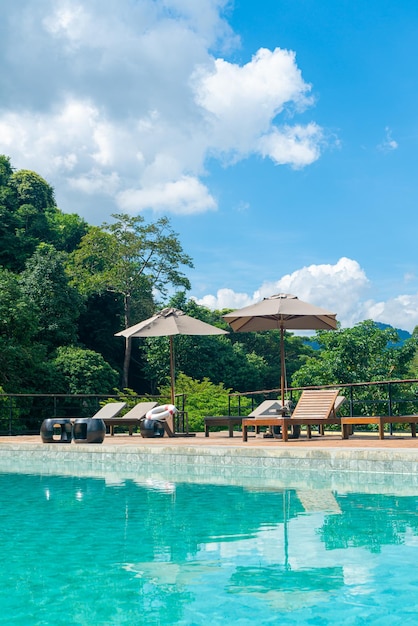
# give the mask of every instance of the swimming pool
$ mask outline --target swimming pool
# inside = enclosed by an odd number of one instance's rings
[[[234,476],[217,471],[210,475],[210,468],[188,468],[189,480],[173,478],[167,466],[152,464],[138,472],[94,470],[85,466],[69,475],[44,459],[42,468],[33,472],[17,463],[17,472],[2,469],[0,476],[0,517],[2,533],[2,564],[0,572],[0,623],[15,625],[157,625],[244,624],[417,624],[418,616],[417,584],[418,524],[416,485],[398,477],[363,475],[362,480],[346,473],[331,477],[282,471],[274,483],[274,475],[257,483],[255,470],[250,476],[236,467]]]

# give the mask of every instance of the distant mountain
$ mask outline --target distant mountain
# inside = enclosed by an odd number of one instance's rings
[[[412,337],[411,333],[405,330],[395,328],[396,331],[399,337],[399,341],[390,345],[401,346],[408,339]],[[307,337],[303,340],[315,350],[319,349],[318,343],[312,338]],[[376,322],[376,325],[379,329],[384,330],[389,328],[393,328],[391,325],[378,322]]]
[[[408,331],[396,328],[394,330],[396,331],[399,337],[399,342],[393,345],[401,345],[408,339],[412,336]],[[382,323],[376,322],[377,327],[383,330],[390,328],[394,328],[391,325]]]

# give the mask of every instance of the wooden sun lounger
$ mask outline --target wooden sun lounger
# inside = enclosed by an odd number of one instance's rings
[[[229,433],[229,437],[233,437],[233,432],[234,426],[241,426],[243,419],[248,416],[206,416],[204,419],[205,437],[209,437],[210,428],[212,427],[227,426]]]
[[[133,428],[140,425],[141,420],[145,418],[147,412],[157,406],[157,402],[140,402],[124,415],[120,417],[103,418],[103,420],[109,429],[110,435],[114,437],[114,426],[121,426],[128,427],[129,435],[133,436]]]
[[[246,418],[242,420],[242,431],[243,441],[247,441],[249,427],[268,426],[280,426],[282,430],[282,438],[283,442],[288,442],[288,428],[295,425],[303,425],[307,427],[307,436],[311,439],[311,426],[319,426],[321,430],[325,425],[341,424],[341,419],[336,417],[336,411],[335,407],[339,393],[339,390],[304,390],[291,416],[289,417],[266,417]]]
[[[267,418],[271,416],[276,416],[282,409],[281,401],[275,400],[265,400],[248,415],[244,416],[206,416],[204,419],[205,437],[209,437],[210,428],[212,427],[227,426],[229,433],[229,437],[233,437],[233,432],[234,426],[242,426],[242,420],[251,417],[253,418],[263,416]]]
[[[352,427],[356,425],[373,424],[379,425],[378,426],[379,439],[384,439],[384,424],[395,424],[400,423],[405,424],[410,424],[411,432],[411,437],[416,437],[416,425],[418,422],[418,415],[411,415],[409,416],[376,416],[354,417],[341,417],[342,438],[347,440],[352,433]]]

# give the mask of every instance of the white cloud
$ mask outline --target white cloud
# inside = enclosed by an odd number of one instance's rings
[[[110,195],[115,193],[119,185],[119,177],[116,171],[107,175],[103,174],[100,170],[94,169],[82,176],[69,178],[69,183],[72,188],[83,192],[89,195],[100,194]]]
[[[282,292],[293,293],[302,299],[337,313],[338,319],[349,327],[358,320],[359,313],[358,308],[360,299],[369,287],[369,282],[364,271],[356,261],[343,257],[334,265],[328,264],[307,266],[283,277],[275,283],[267,283],[261,286],[259,292],[262,297],[270,295],[273,288],[273,293]]]
[[[218,290],[216,295],[207,295],[199,299],[195,298],[196,302],[201,305],[205,306],[210,309],[216,309],[221,310],[225,308],[237,309],[242,308],[257,301],[254,297],[244,293],[237,293],[230,289],[224,288]]]
[[[364,309],[364,313],[368,318],[400,328],[412,332],[418,324],[418,293],[415,294],[401,295],[386,301],[375,302],[371,301],[365,303]]]
[[[290,163],[296,166],[304,166],[317,159],[322,135],[320,128],[313,124],[303,127],[299,125],[278,127],[275,123],[278,114],[283,112],[285,108],[302,111],[312,103],[312,99],[306,95],[312,87],[304,82],[295,61],[295,56],[293,52],[277,48],[273,51],[262,49],[257,52],[249,63],[243,66],[230,63],[222,59],[216,59],[212,67],[198,68],[193,81],[197,103],[205,110],[212,140],[212,150],[232,154],[235,159],[240,158],[252,152],[268,156],[278,163]]]
[[[74,3],[72,4],[63,2],[55,7],[54,12],[44,18],[43,23],[46,30],[54,36],[60,39],[65,39],[74,44],[77,42],[82,41],[84,33],[88,25],[89,18],[81,5]]]
[[[98,192],[115,206],[134,212],[150,207],[167,213],[190,214],[213,210],[217,204],[208,185],[202,182],[208,158],[239,160],[255,153],[271,159],[276,163],[302,167],[319,158],[323,133],[316,123],[290,125],[290,118],[311,105],[310,87],[303,79],[293,51],[260,49],[249,62],[241,65],[214,56],[211,51],[237,46],[237,38],[222,15],[228,0],[143,0],[139,3],[107,1],[105,10],[101,0],[38,0],[21,0],[18,4],[9,2],[3,16],[6,35],[0,43],[1,60],[0,91],[4,97],[0,106],[0,152],[9,155],[15,168],[34,168],[59,190],[60,208],[73,211],[78,197],[80,206],[86,205],[85,197]],[[287,123],[279,125],[278,115]]]
[[[418,322],[418,294],[402,295],[384,302],[363,299],[370,288],[370,283],[364,271],[355,260],[342,257],[334,264],[312,265],[302,268],[275,281],[262,284],[253,294],[237,293],[230,289],[221,289],[214,295],[207,295],[201,298],[195,298],[198,303],[212,309],[222,309],[226,308],[237,309],[259,301],[276,293],[291,293],[301,299],[336,313],[342,327],[350,327],[367,319],[385,323],[412,332]]]
[[[390,128],[386,126],[385,131],[385,137],[383,141],[379,144],[378,149],[383,152],[390,152],[397,149],[399,146],[398,147],[398,142],[393,139],[392,136],[392,132]]]
[[[282,111],[285,105],[292,102],[302,110],[313,102],[304,94],[311,89],[303,80],[295,61],[295,56],[293,52],[277,48],[273,51],[261,48],[245,66],[239,66],[217,58],[211,70],[201,68],[196,74],[196,83],[197,99],[200,105],[217,118],[235,124],[237,119],[250,120],[253,125],[258,124],[259,129],[267,126],[277,114]]]
[[[312,163],[318,159],[320,155],[320,149],[323,138],[322,128],[313,123],[303,127],[297,125],[293,127],[286,126],[281,129],[273,129],[272,132],[261,138],[259,142],[260,151],[263,156],[268,156],[278,165],[289,164],[296,168],[303,167]]]
[[[72,170],[81,165],[86,165],[86,161],[93,162],[91,152],[100,148],[94,137],[95,130],[100,122],[99,113],[96,107],[87,101],[74,100],[70,98],[57,104],[50,113],[39,112],[33,113],[27,111],[20,113],[5,112],[0,118],[0,149],[5,150],[9,149],[8,153],[18,150],[18,162],[26,161],[35,163],[37,168],[45,174],[54,174],[62,167],[67,171],[70,164]]]
[[[206,187],[195,178],[183,176],[181,179],[151,186],[141,189],[124,190],[117,195],[118,204],[122,210],[135,213],[145,209],[151,209],[157,212],[170,212],[185,215],[199,213],[216,208],[216,202],[209,193]]]
[[[211,308],[240,308],[277,293],[292,293],[301,299],[317,305],[336,313],[339,320],[344,326],[350,326],[361,319],[361,314],[359,302],[370,284],[364,272],[356,261],[343,257],[334,265],[328,264],[307,266],[282,277],[276,281],[263,283],[252,295],[242,294],[237,294],[231,290],[225,289],[219,290],[216,296],[207,296],[197,301],[206,306],[212,303]]]

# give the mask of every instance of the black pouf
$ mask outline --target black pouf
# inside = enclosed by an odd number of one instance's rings
[[[40,433],[43,443],[71,443],[72,437],[72,424],[70,419],[66,418],[48,418],[43,421],[41,426]]]
[[[140,426],[140,430],[142,437],[146,438],[159,437],[163,437],[165,430],[164,422],[158,420],[145,418],[145,419],[141,421]]]
[[[104,421],[99,418],[79,418],[75,420],[73,427],[73,437],[75,443],[102,443],[104,440],[106,432],[106,427]]]

